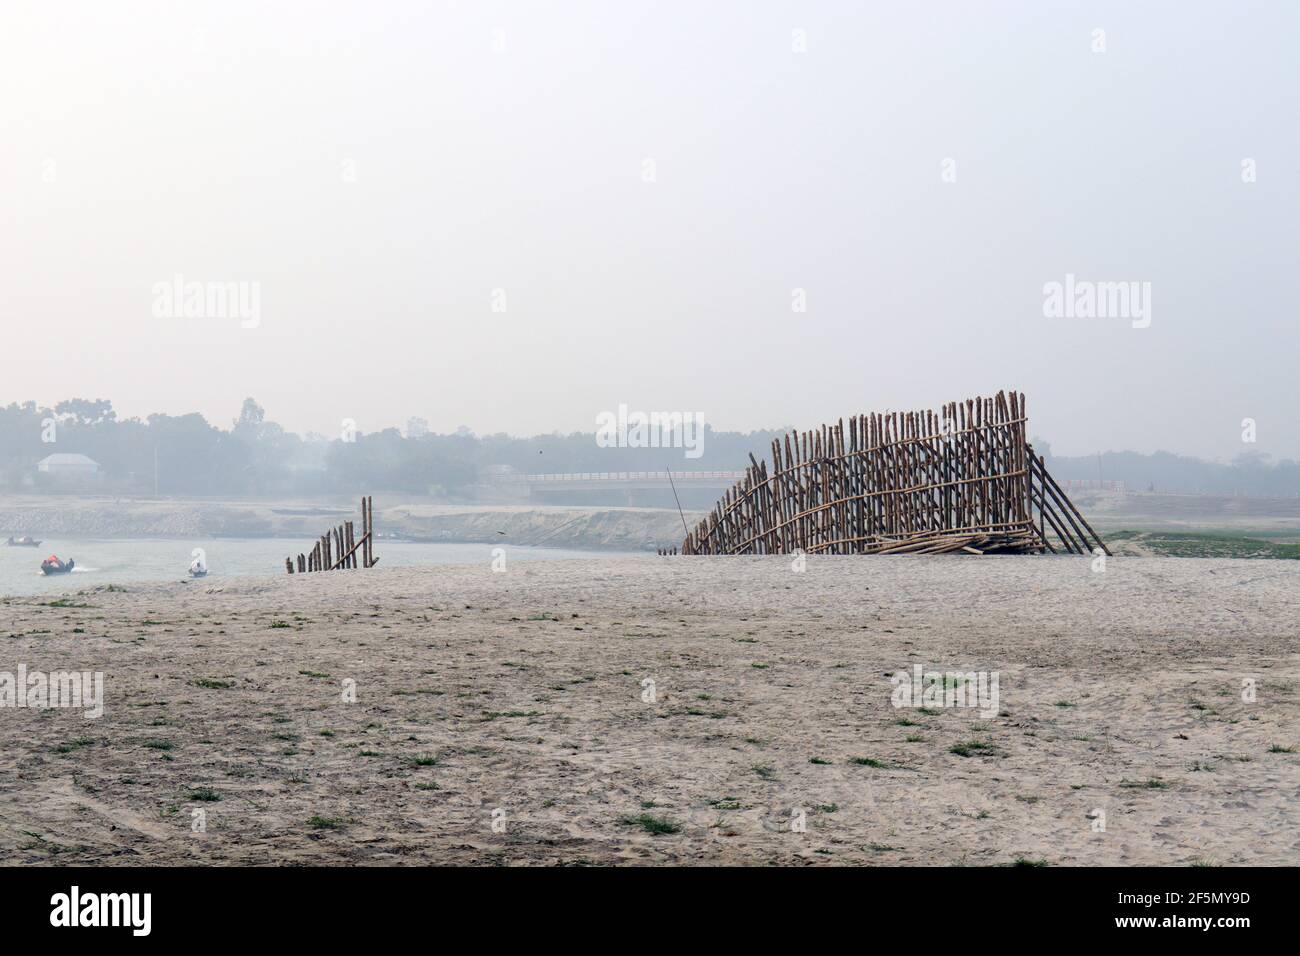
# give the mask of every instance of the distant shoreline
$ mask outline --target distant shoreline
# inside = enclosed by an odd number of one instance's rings
[[[116,498],[105,496],[0,496],[0,538],[26,534],[39,539],[46,537],[133,538],[315,538],[352,514],[360,515],[355,502],[333,497],[324,500],[280,499],[275,500]],[[681,515],[666,509],[529,505],[449,505],[380,497],[375,501],[376,529],[380,537],[422,543],[490,543],[503,540],[516,545],[563,547],[600,551],[649,551],[682,543]],[[698,520],[699,514],[687,514],[688,524]]]

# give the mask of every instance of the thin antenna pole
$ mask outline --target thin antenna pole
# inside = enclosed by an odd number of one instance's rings
[[[671,470],[666,467],[667,472],[681,519],[684,531],[689,538],[690,533],[684,518],[684,514],[681,507],[679,498],[676,491],[675,484],[671,474]]]

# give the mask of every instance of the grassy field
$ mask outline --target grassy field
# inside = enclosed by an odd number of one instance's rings
[[[1251,537],[1227,534],[1121,530],[1104,534],[1108,544],[1120,544],[1135,545],[1146,553],[1171,557],[1294,559],[1300,559],[1300,544],[1267,540],[1262,537]]]

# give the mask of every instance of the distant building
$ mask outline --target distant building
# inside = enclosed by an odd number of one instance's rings
[[[99,464],[87,456],[79,453],[58,453],[50,455],[38,462],[37,467],[38,471],[55,477],[74,478],[92,478],[97,476],[100,468]]]

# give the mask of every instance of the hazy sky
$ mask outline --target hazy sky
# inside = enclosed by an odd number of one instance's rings
[[[529,433],[594,429],[597,413],[618,408],[696,411],[718,429],[810,425],[859,411],[920,407],[1007,387],[1029,394],[1030,430],[1067,455],[1111,448],[1231,457],[1246,449],[1300,458],[1297,388],[1300,129],[1300,5],[1289,2],[1151,3],[573,2],[5,3],[0,8],[0,402],[103,396],[125,415],[196,410],[226,426],[251,394],[286,428],[336,434],[344,417],[366,432],[424,416],[435,430]],[[1122,318],[1046,318],[1043,285],[1066,278],[1151,283],[1149,328]],[[260,319],[156,317],[153,286],[181,274],[186,281],[257,283]],[[1258,444],[1242,445],[1242,418],[1257,420]],[[807,312],[792,311],[793,289],[805,289]]]

